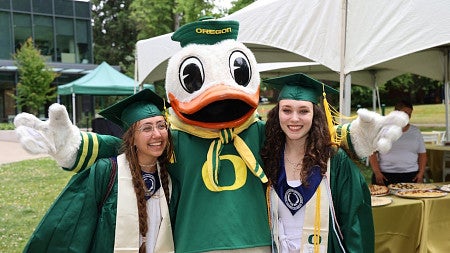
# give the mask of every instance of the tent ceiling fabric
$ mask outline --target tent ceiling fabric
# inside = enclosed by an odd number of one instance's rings
[[[97,95],[130,95],[135,93],[135,81],[131,78],[123,74],[112,67],[107,62],[103,62],[91,72],[76,80],[64,85],[58,86],[58,95],[82,94]]]
[[[410,72],[443,81],[443,51],[439,48],[450,44],[450,16],[447,12],[450,8],[450,1],[446,0],[421,1],[361,0],[334,1],[314,0],[259,0],[245,8],[224,18],[237,20],[241,23],[238,40],[247,45],[254,53],[258,63],[275,62],[304,62],[313,61],[321,64],[331,71],[325,75],[338,75],[342,68],[345,74],[352,73],[352,81],[356,82],[353,72],[372,69],[371,74],[386,71],[399,74]],[[171,33],[137,42],[137,79],[139,83],[164,79],[168,59],[176,52],[182,48],[170,39]],[[345,37],[340,34],[343,14],[346,13],[347,22]],[[341,44],[345,40],[345,58],[341,61]],[[373,86],[373,83],[365,84],[367,86]],[[347,9],[342,5],[347,3]],[[427,55],[427,60],[421,58]]]

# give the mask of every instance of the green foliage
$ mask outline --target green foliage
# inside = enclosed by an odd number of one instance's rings
[[[134,77],[135,47],[137,41],[161,35],[175,31],[181,25],[197,20],[202,16],[208,15],[221,16],[221,14],[212,15],[212,10],[214,6],[212,0],[119,0],[115,1],[97,0],[92,0],[93,35],[94,39],[94,57],[96,64],[105,61],[112,65],[119,65],[125,74],[131,77]]]
[[[52,87],[51,84],[58,75],[46,66],[44,59],[41,55],[39,50],[35,47],[32,38],[28,38],[13,57],[19,73],[19,82],[17,85],[17,96],[13,95],[14,99],[16,99],[19,110],[27,111],[32,114],[39,116],[40,113],[44,113],[44,106],[46,103],[54,100],[56,96],[56,87]]]
[[[14,130],[15,128],[13,123],[0,123],[0,130]]]
[[[230,3],[232,3],[232,7],[228,12],[228,14],[231,14],[247,6],[256,1],[254,0],[235,0]]]
[[[175,15],[175,20],[180,20],[179,24],[180,26],[184,24],[196,21],[203,16],[212,16],[212,11],[214,6],[213,1],[203,0],[176,0],[176,6],[174,11]],[[179,27],[177,26],[174,28],[176,29]]]
[[[137,32],[135,24],[129,20],[131,13],[129,7],[133,0],[120,0],[114,1],[92,0],[93,35],[94,39],[94,54],[95,62],[98,63],[105,61],[112,65],[120,65],[122,62],[124,66],[127,66],[129,62],[134,62],[134,50],[137,39]],[[129,70],[132,74],[133,70]]]
[[[353,108],[357,108],[362,107],[367,108],[372,106],[372,91],[370,88],[356,85],[352,85],[351,90],[351,107]]]
[[[130,6],[131,13],[129,19],[134,23],[138,33],[137,38],[139,40],[150,38],[155,36],[164,34],[172,32],[175,30],[174,13],[175,5],[175,0],[134,0]]]
[[[18,253],[22,251],[33,231],[47,210],[73,174],[62,170],[55,161],[49,158],[42,158],[7,164],[0,165],[0,224],[0,248],[5,252]]]
[[[382,99],[384,104],[389,105],[393,105],[398,102],[399,98],[405,99],[410,101],[414,104],[435,103],[441,103],[441,97],[443,84],[437,81],[409,73],[397,77],[389,81],[384,85],[380,89],[380,96]]]

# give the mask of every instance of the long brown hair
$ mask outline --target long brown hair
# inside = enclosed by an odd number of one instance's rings
[[[122,135],[123,143],[121,149],[125,155],[130,167],[134,189],[136,194],[139,218],[139,230],[142,236],[145,237],[148,230],[147,218],[148,220],[147,214],[144,181],[141,173],[141,169],[138,161],[137,150],[136,146],[134,144],[135,133],[137,129],[137,121]],[[169,128],[168,131],[168,141],[165,149],[162,155],[158,159],[160,167],[160,171],[159,175],[166,199],[168,205],[170,196],[169,189],[169,177],[167,167],[170,162],[170,159],[173,153],[173,145],[172,138]],[[139,252],[145,252],[145,242],[140,246]]]
[[[305,154],[303,160],[303,173],[301,173],[301,181],[306,183],[306,178],[311,174],[311,168],[315,165],[320,166],[322,174],[326,173],[327,169],[327,160],[331,157],[333,150],[330,138],[330,134],[327,126],[325,114],[323,109],[320,105],[313,104],[313,112],[314,114],[311,127],[306,140]],[[279,118],[279,104],[278,104],[269,111],[267,120],[265,133],[266,139],[263,147],[260,152],[264,165],[264,171],[271,184],[276,184],[281,166],[281,156],[282,158],[286,140],[285,134],[281,128]]]

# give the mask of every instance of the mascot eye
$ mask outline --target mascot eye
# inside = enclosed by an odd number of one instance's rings
[[[202,64],[198,58],[194,57],[189,57],[183,61],[180,67],[179,74],[179,79],[182,86],[188,93],[192,93],[198,90],[202,87],[204,80],[204,70]]]
[[[229,62],[231,74],[233,78],[239,85],[246,86],[249,84],[251,75],[251,69],[249,61],[247,57],[243,52],[239,51],[235,51],[230,54]]]

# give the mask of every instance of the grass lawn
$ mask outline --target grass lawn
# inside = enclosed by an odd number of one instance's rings
[[[1,252],[13,253],[22,251],[34,229],[38,224],[42,217],[71,177],[73,173],[64,171],[51,158],[42,158],[1,165],[0,166],[0,246]]]

